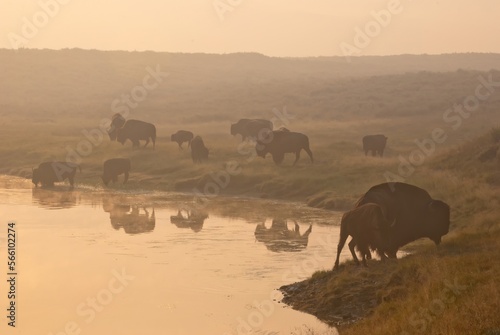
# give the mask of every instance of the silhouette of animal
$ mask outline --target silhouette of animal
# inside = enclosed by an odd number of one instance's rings
[[[388,137],[378,134],[380,135],[370,135],[364,136],[362,140],[363,144],[363,149],[365,153],[365,157],[371,151],[373,156],[376,156],[378,153],[382,158],[386,145]]]
[[[208,158],[209,151],[205,146],[203,140],[200,136],[196,136],[191,142],[191,156],[194,163],[201,163],[209,159]]]
[[[103,183],[107,186],[110,181],[117,182],[118,175],[124,174],[124,179],[123,183],[125,184],[129,177],[129,173],[131,168],[131,164],[130,159],[126,158],[111,158],[113,159],[106,160],[103,165],[103,172],[102,179]]]
[[[129,139],[133,144],[133,146],[139,146],[139,140],[145,140],[146,142],[144,146],[145,148],[149,143],[151,138],[153,145],[153,149],[155,148],[156,134],[156,128],[153,124],[138,120],[127,120],[122,127],[117,129],[117,141],[123,145]]]
[[[188,148],[189,148],[191,144],[191,140],[192,140],[194,136],[192,132],[183,130],[180,130],[175,133],[171,135],[171,141],[173,142],[177,142],[180,149],[182,149],[182,145],[184,142],[188,142]]]
[[[362,255],[362,262],[366,267],[366,256],[370,253],[370,249],[376,251],[383,261],[386,257],[383,251],[386,242],[384,236],[391,225],[385,218],[380,206],[372,203],[367,203],[344,214],[341,221],[340,236],[337,250],[337,254],[334,269],[338,269],[340,254],[348,237],[351,236],[352,238],[349,244],[349,248],[356,265],[360,264],[355,252],[355,245]]]
[[[258,156],[265,158],[267,153],[271,153],[274,162],[278,165],[282,163],[285,153],[295,153],[296,158],[293,164],[294,166],[300,157],[300,151],[305,150],[313,163],[313,155],[309,147],[309,140],[307,136],[301,133],[287,131],[285,130],[278,130],[270,133],[268,137],[262,140],[258,140],[256,144],[256,151]]]
[[[52,162],[45,162],[41,163],[38,167],[33,169],[32,181],[37,188],[40,182],[43,187],[53,186],[55,182],[62,182],[67,179],[68,179],[72,188],[74,185],[74,178],[76,173],[77,167],[81,173],[81,168],[79,165],[71,163],[59,161]]]
[[[239,121],[231,125],[230,133],[234,136],[238,134],[242,135],[242,141],[252,138],[257,139],[267,136],[265,134],[273,130],[273,124],[271,121],[263,119],[240,119]]]

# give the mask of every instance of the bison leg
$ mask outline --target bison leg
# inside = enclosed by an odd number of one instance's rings
[[[313,155],[309,147],[305,148],[304,149],[309,156],[311,160],[311,164],[312,163],[315,161],[313,159]]]
[[[359,259],[358,259],[356,254],[355,251],[356,242],[353,237],[349,243],[348,245],[354,260],[355,264],[358,265],[359,265]]]
[[[339,265],[339,262],[340,254],[342,250],[349,235],[341,231],[340,237],[337,249],[337,254],[335,264],[333,269],[337,269]]]
[[[150,142],[149,136],[146,140],[146,142],[144,146],[145,148]]]
[[[112,178],[112,182],[114,183],[118,181],[117,175],[114,175]]]
[[[129,172],[127,170],[124,174],[124,180],[123,184],[125,184],[128,180],[129,176]]]
[[[182,150],[183,150],[182,146],[183,142],[178,142],[179,149]]]
[[[300,157],[300,150],[296,152],[296,158],[293,164],[294,166],[296,164]]]

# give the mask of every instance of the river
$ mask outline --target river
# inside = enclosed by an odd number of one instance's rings
[[[15,223],[16,238],[15,253],[15,299],[8,299],[9,286],[4,279],[0,286],[1,320],[0,333],[31,335],[116,334],[124,335],[191,334],[336,334],[336,330],[328,327],[313,316],[293,310],[279,301],[282,296],[276,289],[283,285],[308,278],[314,271],[331,269],[334,261],[341,213],[309,208],[303,204],[257,199],[217,197],[202,207],[194,205],[191,195],[157,192],[111,191],[80,186],[71,191],[64,185],[51,190],[32,187],[30,181],[5,176],[0,178],[0,269],[4,278],[9,279],[7,244],[8,222]],[[7,326],[10,301],[15,301],[15,328]],[[342,257],[349,257],[349,250],[345,248]]]

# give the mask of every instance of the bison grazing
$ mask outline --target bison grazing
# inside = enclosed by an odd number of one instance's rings
[[[441,242],[441,238],[448,233],[450,222],[450,208],[445,202],[432,199],[428,192],[415,186],[404,183],[396,182],[394,183],[385,183],[377,185],[369,189],[367,193],[361,197],[356,206],[359,207],[369,203],[374,203],[380,206],[384,215],[388,221],[394,222],[388,231],[386,240],[387,244],[384,248],[385,253],[390,257],[396,258],[396,254],[399,248],[407,244],[420,238],[428,237],[437,245]]]
[[[155,146],[156,136],[156,128],[153,124],[137,120],[127,120],[122,127],[117,129],[117,141],[123,145],[126,140],[130,140],[133,144],[133,146],[139,146],[139,140],[146,140],[144,147],[149,143],[151,138],[153,145],[153,150]]]
[[[194,136],[192,132],[183,130],[179,130],[174,134],[171,135],[171,141],[173,142],[177,142],[179,146],[180,149],[182,149],[182,145],[184,142],[188,142],[188,147],[189,147]]]
[[[103,165],[103,174],[101,178],[106,186],[107,186],[110,181],[117,182],[117,177],[122,174],[124,174],[124,184],[128,181],[129,173],[131,168],[131,164],[130,159],[124,158],[114,158],[105,161]]]
[[[349,247],[355,263],[360,265],[354,249],[356,245],[362,256],[362,262],[366,267],[366,256],[370,254],[370,250],[376,250],[383,261],[385,256],[383,251],[385,247],[385,235],[390,225],[385,218],[380,206],[372,203],[367,203],[344,214],[341,221],[340,236],[337,250],[337,254],[334,269],[338,269],[340,254],[349,235],[353,238],[349,243]]]
[[[362,140],[363,144],[363,149],[365,153],[365,157],[367,155],[369,151],[372,151],[372,155],[375,156],[378,154],[382,157],[386,144],[388,138],[386,136],[382,135],[366,135],[368,136],[364,136]]]
[[[208,160],[208,156],[209,150],[206,148],[202,139],[200,136],[196,136],[191,142],[191,156],[194,163],[201,163],[204,161]]]
[[[38,188],[38,183],[45,187],[49,186],[53,186],[55,182],[62,182],[67,179],[68,179],[72,188],[74,184],[74,178],[76,173],[77,167],[81,171],[81,166],[71,163],[63,162],[42,162],[38,167],[33,169],[32,183]]]
[[[263,119],[241,119],[236,123],[231,125],[231,135],[234,136],[238,134],[242,135],[242,141],[248,138],[252,138],[259,139],[265,137],[267,133],[273,130],[273,124],[271,121]]]
[[[258,242],[263,242],[268,250],[275,252],[298,252],[303,250],[307,247],[309,236],[312,230],[311,224],[302,236],[300,232],[300,227],[297,222],[294,221],[294,227],[291,231],[288,227],[287,219],[273,219],[270,228],[266,228],[265,223],[258,224],[255,230],[255,237]]]
[[[122,128],[126,121],[125,118],[119,113],[117,113],[112,116],[110,127],[111,128],[107,131],[109,136],[111,141],[115,141],[117,137],[117,129]]]
[[[284,153],[296,153],[296,158],[293,164],[294,166],[300,157],[300,152],[302,149],[306,151],[313,163],[313,155],[309,147],[309,140],[307,136],[301,133],[293,132],[286,130],[277,130],[279,131],[274,131],[265,139],[256,141],[256,151],[258,156],[265,158],[266,154],[270,152],[276,164],[281,164],[284,158]]]

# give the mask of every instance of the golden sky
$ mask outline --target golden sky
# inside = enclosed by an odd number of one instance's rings
[[[363,55],[419,54],[426,53],[433,54],[459,52],[500,52],[500,0],[326,0],[141,0],[2,0],[2,10],[0,16],[0,48],[14,48],[18,47],[59,49],[64,48],[75,48],[109,50],[147,50],[177,52],[229,53],[234,52],[257,52],[272,56],[329,56],[346,54]]]

